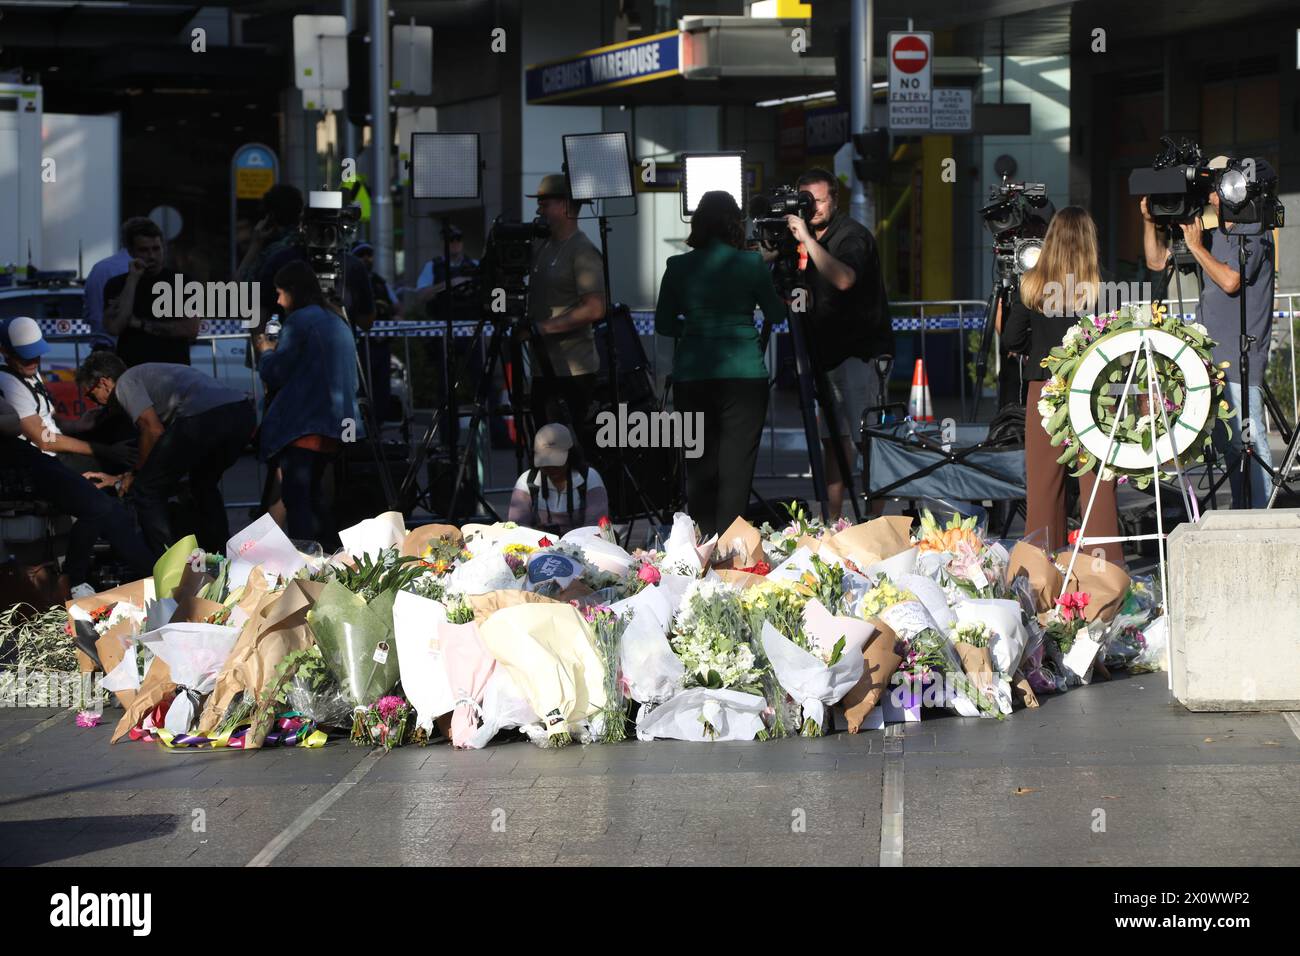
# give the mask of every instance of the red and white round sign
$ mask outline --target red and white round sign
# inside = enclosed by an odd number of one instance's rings
[[[906,74],[916,73],[924,69],[928,63],[930,54],[927,43],[920,37],[912,33],[901,37],[896,43],[891,54],[891,58],[895,67]]]

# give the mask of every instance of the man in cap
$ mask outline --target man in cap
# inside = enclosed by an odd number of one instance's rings
[[[1217,343],[1212,353],[1216,363],[1227,363],[1225,398],[1237,413],[1237,420],[1217,421],[1214,430],[1214,446],[1225,458],[1234,509],[1245,507],[1245,489],[1241,473],[1244,440],[1252,444],[1257,460],[1271,468],[1273,461],[1263,414],[1263,381],[1271,340],[1275,275],[1273,235],[1259,224],[1228,221],[1216,188],[1208,197],[1218,224],[1208,229],[1200,216],[1179,227],[1202,275],[1196,318]],[[1139,205],[1144,219],[1144,247],[1148,268],[1164,271],[1170,254],[1163,234],[1157,230],[1144,196]],[[1241,417],[1241,298],[1244,293],[1248,334],[1254,338],[1249,349],[1249,393],[1244,426]],[[1265,508],[1271,491],[1271,482],[1264,469],[1253,463],[1249,473],[1251,508]],[[1255,177],[1268,182],[1275,174],[1264,160],[1255,160]],[[1227,156],[1217,156],[1208,163],[1210,169],[1223,170],[1230,164]],[[1244,291],[1239,263],[1239,250],[1244,247],[1246,255]],[[1163,290],[1156,288],[1157,298],[1163,298]]]
[[[571,423],[580,445],[589,450],[594,442],[591,408],[600,362],[592,326],[605,317],[606,299],[602,257],[591,241],[578,227],[579,202],[572,201],[564,174],[549,174],[543,177],[536,193],[538,217],[550,227],[549,239],[535,241],[528,299],[530,324],[540,337],[542,350],[550,366],[550,376],[535,355],[532,385],[533,413],[537,424],[560,421]]]

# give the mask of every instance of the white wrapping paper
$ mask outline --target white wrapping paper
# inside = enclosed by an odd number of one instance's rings
[[[661,566],[675,573],[699,577],[707,567],[717,543],[716,534],[707,541],[702,543],[697,541],[694,524],[689,515],[679,512],[674,514],[673,524],[668,538],[664,545],[665,557]]]
[[[1014,600],[992,599],[963,599],[955,604],[952,610],[957,623],[984,623],[993,634],[988,644],[995,670],[1002,674],[1011,675],[1018,669],[1028,640],[1019,603]]]
[[[620,666],[624,680],[628,686],[628,696],[639,703],[658,702],[669,699],[679,689],[685,676],[685,667],[672,649],[667,637],[674,613],[680,601],[659,586],[649,586],[631,597],[611,605],[611,610],[622,619],[629,611],[632,616],[623,633],[619,646]]]
[[[948,633],[957,622],[942,587],[929,577],[916,573],[904,573],[891,580],[898,588],[911,591],[925,607],[942,633]]]
[[[447,620],[445,607],[438,602],[401,590],[394,599],[393,612],[394,634],[402,686],[407,699],[416,710],[417,726],[432,736],[434,720],[454,710],[456,700],[449,683],[438,635],[438,624]]]
[[[200,696],[210,693],[215,685],[217,676],[230,654],[239,635],[239,628],[201,623],[174,623],[140,636],[140,643],[168,666],[172,681],[178,686],[178,693],[168,709],[164,725],[167,730],[177,734],[187,733],[198,714],[191,696],[180,689],[185,688]]]
[[[798,581],[804,573],[812,571],[811,559],[814,553],[804,545],[795,549],[790,556],[770,571],[767,577],[774,580]]]
[[[626,550],[602,537],[600,528],[596,526],[586,526],[574,529],[563,536],[560,542],[580,548],[586,562],[602,571],[622,577],[631,570],[634,560]]]
[[[447,578],[447,591],[469,595],[480,594],[495,590],[520,590],[523,586],[523,579],[516,578],[499,550],[492,548],[455,567]]]
[[[834,618],[818,601],[812,600],[805,609],[807,626],[829,634],[828,629],[842,631],[846,641],[840,660],[832,666],[799,647],[783,635],[769,622],[764,622],[762,634],[763,647],[781,686],[801,707],[804,719],[811,719],[824,730],[826,726],[826,708],[839,702],[861,679],[864,667],[863,648],[874,629],[868,622]]]
[[[400,549],[406,537],[405,521],[401,512],[391,511],[362,521],[350,528],[339,531],[339,538],[345,550],[355,558],[359,559],[365,555],[375,560],[384,549],[396,547]]]
[[[650,710],[648,714],[643,710],[638,720],[637,735],[640,740],[675,739],[697,742],[732,741],[750,741],[764,728],[763,713],[767,705],[762,697],[724,689],[692,688],[681,692],[665,703]],[[705,727],[705,719],[715,729],[716,736],[709,735]]]
[[[919,553],[919,548],[913,547],[874,564],[863,570],[868,577],[884,576],[897,585],[899,576],[912,574],[916,571]]]
[[[482,725],[473,735],[467,745],[469,749],[482,749],[502,730],[529,727],[536,733],[530,733],[530,738],[535,738],[536,734],[546,735],[539,722],[539,717],[516,686],[506,668],[498,667],[493,672],[484,690],[482,705]]]

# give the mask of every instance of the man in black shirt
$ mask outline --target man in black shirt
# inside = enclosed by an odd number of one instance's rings
[[[808,224],[798,216],[787,216],[790,230],[808,253],[803,280],[810,294],[806,314],[812,360],[818,373],[824,373],[830,394],[824,397],[831,405],[846,460],[851,470],[857,457],[863,413],[868,406],[877,404],[881,385],[874,358],[893,355],[893,332],[876,243],[869,230],[837,209],[838,180],[830,171],[815,167],[800,175],[796,187],[813,195],[816,213]],[[824,413],[819,416],[832,519],[839,517],[846,489]]]
[[[177,273],[164,266],[164,242],[160,228],[147,217],[135,217],[125,222],[122,229],[122,245],[132,257],[128,272],[109,280],[104,287],[104,325],[107,333],[117,337],[117,353],[129,367],[150,362],[160,362],[189,365],[191,345],[199,333],[200,316],[155,317],[155,284],[162,282],[168,284],[168,298]]]

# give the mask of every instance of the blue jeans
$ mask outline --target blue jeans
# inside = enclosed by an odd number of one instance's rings
[[[1241,395],[1240,382],[1229,382],[1224,396],[1237,413],[1237,418],[1218,421],[1214,427],[1213,438],[1216,449],[1222,457],[1228,472],[1233,508],[1244,508],[1244,490],[1241,475],[1241,460],[1243,452],[1242,427],[1240,423]],[[1249,406],[1246,419],[1251,426],[1251,439],[1258,461],[1272,467],[1273,461],[1263,414],[1263,387],[1251,385],[1249,389]],[[1264,508],[1272,491],[1271,477],[1256,463],[1252,463],[1250,470],[1251,508]]]

